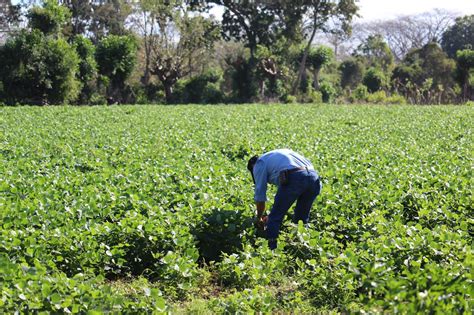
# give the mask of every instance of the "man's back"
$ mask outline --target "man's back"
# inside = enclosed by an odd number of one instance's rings
[[[266,153],[259,157],[256,166],[256,173],[260,172],[265,173],[268,177],[266,178],[268,182],[278,186],[278,176],[281,171],[296,168],[302,167],[306,167],[309,169],[313,169],[311,162],[301,155],[289,149],[277,149]]]
[[[301,155],[289,149],[277,149],[266,153],[259,157],[254,167],[253,172],[255,179],[255,201],[267,201],[266,197],[267,183],[270,183],[274,185],[278,185],[280,171],[298,168],[308,168],[308,170],[313,170],[313,166],[310,161],[305,158]]]

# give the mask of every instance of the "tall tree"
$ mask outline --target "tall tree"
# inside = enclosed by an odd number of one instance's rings
[[[337,23],[344,32],[349,32],[350,30],[352,18],[357,14],[358,8],[354,0],[342,0],[338,1],[322,0],[295,0],[292,5],[302,8],[308,19],[308,27],[307,31],[311,34],[308,39],[300,65],[297,77],[293,85],[293,94],[295,94],[306,67],[307,56],[316,34],[318,30],[325,32],[331,30],[331,24],[327,22],[331,20],[339,21]]]
[[[364,42],[360,44],[354,54],[354,55],[359,56],[365,58],[366,62],[367,62],[369,67],[378,67],[386,72],[390,71],[393,66],[394,60],[393,55],[389,47],[380,34],[369,36]]]
[[[0,2],[0,41],[8,35],[11,31],[13,27],[17,25],[20,21],[20,4],[13,5],[11,0],[4,0]]]
[[[71,13],[70,26],[67,31],[69,36],[73,37],[79,35],[86,35],[89,29],[94,13],[92,2],[88,0],[59,0],[58,2],[65,6],[69,9]]]
[[[97,42],[101,38],[107,35],[127,35],[128,33],[125,23],[131,12],[131,0],[91,0],[92,11],[93,13],[89,28],[89,32],[93,35],[93,39]]]
[[[474,49],[474,15],[470,15],[462,17],[456,19],[455,24],[450,27],[442,36],[442,46],[445,52],[452,58],[456,57],[457,51],[465,49]]]
[[[74,39],[73,42],[75,49],[80,59],[79,66],[79,70],[76,74],[77,79],[81,84],[81,91],[79,96],[79,100],[80,104],[87,104],[90,100],[95,89],[97,76],[97,63],[95,59],[95,55],[96,47],[92,44],[91,40],[81,35],[77,35]]]
[[[309,65],[312,69],[313,75],[313,87],[315,90],[319,90],[319,75],[321,70],[323,66],[328,65],[332,60],[334,56],[334,52],[331,48],[324,46],[319,46],[315,48],[311,48],[308,54],[307,60]]]
[[[2,96],[8,104],[22,103],[27,104],[56,104],[69,103],[75,100],[79,92],[79,83],[76,78],[78,68],[79,58],[74,48],[60,35],[61,27],[67,22],[68,10],[52,0],[44,1],[42,6],[32,6],[27,15],[31,29],[24,29],[14,36],[8,39],[5,45],[0,48],[0,81],[3,86]]]
[[[58,0],[58,2],[67,7],[72,14],[72,18],[69,27],[67,31],[71,37],[78,35],[87,35],[96,43],[103,37],[109,35],[128,35],[126,22],[132,12],[132,6],[137,1],[127,0]]]
[[[142,77],[142,82],[147,85],[151,75],[155,75],[163,86],[168,103],[173,102],[173,88],[179,79],[198,70],[196,61],[202,59],[209,52],[220,35],[220,31],[217,22],[196,13],[200,6],[189,5],[185,0],[140,0],[134,7],[134,13],[131,18],[135,31],[143,36],[143,44],[145,56],[144,73]]]
[[[258,45],[260,45],[268,48],[280,38],[294,39],[298,37],[301,18],[304,12],[304,8],[288,1],[277,0],[275,1],[255,1],[213,0],[209,0],[208,3],[224,6],[224,12],[222,18],[222,34],[226,40],[232,39],[245,42],[250,51],[251,60],[253,59]]]
[[[9,104],[33,104],[37,105],[69,103],[75,100],[79,91],[79,83],[75,77],[78,67],[79,59],[73,47],[61,38],[57,39],[46,36],[38,30],[28,31],[22,30],[17,36],[10,38],[4,46],[0,48],[0,80],[3,84],[2,98]]]

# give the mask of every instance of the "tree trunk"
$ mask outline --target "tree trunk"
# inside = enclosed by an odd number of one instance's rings
[[[165,90],[165,95],[167,104],[171,104],[173,100],[173,89],[171,84],[165,82],[163,83]]]
[[[141,82],[145,87],[148,86],[150,79],[151,76],[150,71],[150,63],[149,58],[147,55],[146,57],[144,73],[141,79]]]
[[[464,102],[468,101],[470,97],[468,95],[468,81],[469,83],[468,79],[470,78],[466,78],[465,82],[463,86],[463,102]]]
[[[296,94],[298,87],[304,72],[306,68],[306,62],[309,51],[310,48],[315,36],[317,28],[316,27],[316,19],[317,15],[315,11],[314,15],[313,24],[313,30],[310,38],[305,48],[305,49],[302,60],[300,64],[300,65],[297,78],[294,83],[292,89],[292,94]]]
[[[317,91],[318,91],[320,87],[319,82],[320,67],[318,67],[314,69],[313,76],[313,88]]]

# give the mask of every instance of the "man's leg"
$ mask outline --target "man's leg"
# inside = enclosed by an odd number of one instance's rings
[[[296,223],[301,220],[306,224],[309,219],[309,214],[313,203],[316,198],[319,194],[321,189],[321,183],[319,178],[311,180],[309,187],[303,194],[298,197],[297,203],[294,211],[293,222]]]
[[[298,197],[301,192],[297,189],[297,185],[292,185],[291,183],[287,186],[279,186],[277,193],[276,192],[274,203],[271,211],[268,217],[267,226],[267,236],[269,240],[269,247],[272,249],[276,248],[276,240],[279,234],[280,227],[283,219],[288,210]]]

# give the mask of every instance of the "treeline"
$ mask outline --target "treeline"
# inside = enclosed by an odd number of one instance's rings
[[[48,104],[183,103],[299,102],[406,103],[418,104],[463,103],[474,99],[474,15],[456,17],[441,11],[393,20],[354,25],[353,20],[359,10],[354,0],[326,1],[299,0],[289,1],[242,1],[220,0],[196,1],[170,0],[141,0],[135,1],[113,0],[66,0],[60,1],[46,0],[42,1],[23,1],[16,5],[6,0],[0,4],[1,21],[0,26],[0,102],[8,105],[25,104],[44,105]],[[218,7],[219,17],[211,15]]]

